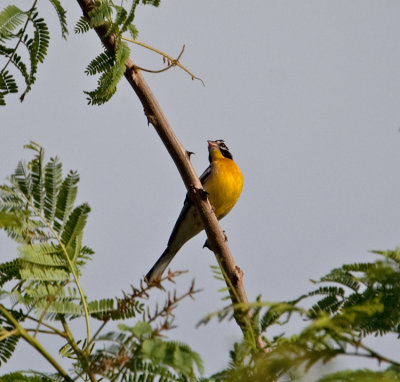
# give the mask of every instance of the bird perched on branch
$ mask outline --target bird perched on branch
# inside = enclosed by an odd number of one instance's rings
[[[208,141],[208,148],[210,165],[201,176],[200,180],[207,195],[218,221],[227,215],[236,203],[241,193],[243,184],[243,178],[240,169],[233,160],[231,153],[223,140],[218,140],[214,141]],[[161,278],[165,270],[176,254],[185,243],[203,230],[204,228],[201,218],[194,204],[186,197],[183,207],[174,227],[166,249],[145,277],[146,282],[151,283],[158,282]]]

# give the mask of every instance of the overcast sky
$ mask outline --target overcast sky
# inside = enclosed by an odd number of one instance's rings
[[[193,1],[163,0],[159,9],[140,5],[135,16],[139,39],[175,56],[187,45],[181,62],[205,81],[205,88],[177,68],[158,75],[144,74],[178,136],[187,149],[196,153],[191,159],[199,175],[207,167],[207,139],[225,139],[244,175],[244,192],[235,208],[222,222],[235,258],[245,275],[244,281],[250,301],[260,294],[268,301],[294,298],[313,288],[309,281],[344,263],[375,260],[370,249],[391,249],[400,244],[399,208],[400,114],[400,2],[396,0],[311,0]],[[152,127],[147,125],[141,105],[130,87],[122,80],[112,101],[101,107],[88,106],[83,91],[94,89],[97,80],[84,75],[85,66],[102,50],[96,34],[73,35],[73,27],[81,13],[74,1],[65,1],[71,34],[67,42],[61,41],[54,11],[41,1],[52,35],[47,62],[39,67],[37,82],[22,104],[14,97],[9,97],[7,107],[0,110],[0,179],[4,180],[14,169],[19,159],[32,157],[21,146],[33,139],[45,147],[49,157],[59,155],[66,169],[77,169],[81,175],[78,201],[88,201],[92,208],[84,240],[97,253],[82,278],[86,293],[93,299],[103,296],[114,296],[136,284],[163,251],[184,200],[185,188],[173,163]],[[195,325],[204,315],[224,306],[217,291],[222,285],[213,278],[209,265],[216,263],[211,252],[201,249],[206,236],[202,233],[183,248],[171,264],[174,270],[190,270],[176,282],[178,290],[184,291],[193,277],[202,291],[194,301],[184,301],[176,312],[178,329],[170,332],[170,337],[188,342],[204,358],[207,374],[227,366],[229,346],[241,335],[234,323],[213,324],[196,329]],[[152,69],[162,68],[161,57],[133,45],[132,57],[138,65]],[[3,262],[15,256],[15,246],[1,233],[0,250]],[[22,347],[3,370],[19,368],[26,349]],[[382,348],[398,354],[400,345],[387,341]],[[24,367],[35,367],[40,363],[33,357]],[[26,6],[26,1],[1,2]]]

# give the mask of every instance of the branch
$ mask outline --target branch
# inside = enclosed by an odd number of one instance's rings
[[[0,305],[0,311],[3,316],[8,320],[10,324],[12,324],[17,332],[16,335],[20,335],[44,357],[58,372],[64,379],[64,380],[68,382],[72,382],[72,380],[67,373],[48,352],[47,352],[36,338],[31,336],[19,323],[12,314],[12,313],[7,310],[1,303]]]
[[[230,296],[233,304],[242,303],[247,305],[248,301],[243,282],[243,273],[236,264],[229,248],[224,234],[203,189],[202,185],[190,161],[189,155],[174,133],[156,98],[141,73],[132,60],[128,59],[126,63],[125,77],[141,101],[149,124],[152,124],[176,165],[186,187],[190,198],[197,208],[202,219],[208,239],[208,243],[218,259],[228,280],[227,284],[230,291]],[[103,44],[110,51],[114,53],[117,41],[115,35],[109,35],[107,25],[101,25],[94,28]],[[245,322],[249,320],[249,312],[235,311],[235,319],[245,335],[247,330]],[[85,17],[89,20],[89,12],[95,8],[93,0],[77,0]]]

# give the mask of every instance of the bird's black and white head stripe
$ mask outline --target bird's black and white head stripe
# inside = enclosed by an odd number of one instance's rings
[[[222,155],[226,158],[231,159],[233,159],[233,157],[231,153],[225,143],[224,140],[220,139],[215,141],[217,143]],[[211,163],[211,156],[209,156],[209,160]]]

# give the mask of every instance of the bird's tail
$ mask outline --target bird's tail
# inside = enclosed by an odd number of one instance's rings
[[[167,247],[166,249],[151,269],[145,276],[145,282],[150,283],[161,280],[162,275],[169,264],[172,260],[176,253],[176,252],[172,251]]]

